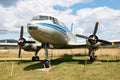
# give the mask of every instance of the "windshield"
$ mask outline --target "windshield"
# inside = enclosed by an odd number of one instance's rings
[[[50,16],[48,16],[39,15],[32,18],[34,19],[31,20],[49,20],[53,22],[53,23],[62,27],[65,27],[65,25],[61,22],[57,20],[58,19]]]
[[[47,16],[35,16],[35,18],[34,16],[32,20],[48,20],[50,18]]]

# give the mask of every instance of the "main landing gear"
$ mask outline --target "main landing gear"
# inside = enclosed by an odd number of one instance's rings
[[[91,50],[89,53],[91,63],[92,62],[97,61],[97,56],[95,56],[95,50]]]
[[[38,56],[33,56],[32,59],[32,61],[39,61],[40,60]]]
[[[50,66],[50,60],[48,58],[48,49],[49,45],[47,44],[42,44],[43,49],[44,47],[45,53],[45,60],[43,62],[45,68],[49,68]],[[39,49],[37,51],[36,49],[35,56],[32,57],[32,61],[39,61],[39,57],[37,56]]]
[[[32,57],[32,61],[39,61],[40,60],[38,55],[37,57],[37,55],[39,50],[36,50],[35,54],[36,55]]]
[[[97,61],[97,56],[90,56],[90,61],[95,62],[93,61]]]

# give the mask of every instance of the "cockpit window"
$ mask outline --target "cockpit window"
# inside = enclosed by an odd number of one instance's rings
[[[59,21],[55,18],[51,16],[47,16],[40,15],[33,17],[32,21],[33,20],[49,20],[53,22],[53,23],[62,27],[66,27],[65,26],[62,22]]]
[[[32,20],[48,20],[50,18],[47,16],[35,16],[35,18],[34,16]]]
[[[40,18],[39,16],[40,20],[48,20],[49,19],[48,16],[40,16]]]

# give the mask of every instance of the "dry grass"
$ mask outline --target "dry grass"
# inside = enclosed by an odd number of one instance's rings
[[[43,68],[43,59],[41,61],[37,62],[31,62],[31,58],[34,54],[31,53],[33,52],[28,52],[22,51],[22,57],[23,57],[28,60],[19,61],[21,60],[5,60],[8,59],[14,59],[14,58],[18,59],[17,56],[17,49],[13,50],[9,50],[9,52],[4,52],[0,53],[0,59],[4,59],[2,60],[0,60],[0,80],[119,80],[120,78],[120,49],[116,49],[112,48],[114,49],[101,49],[96,52],[96,56],[97,54],[100,61],[101,62],[92,63],[88,61],[88,57],[86,56],[79,56],[79,55],[88,53],[86,49],[82,49],[64,50],[49,50],[50,54],[53,54],[53,58],[51,61],[52,70],[44,72],[37,70]],[[44,58],[44,50],[40,50],[39,55],[40,57]],[[20,64],[18,66],[18,63],[22,63]],[[48,56],[51,57],[51,55]],[[11,64],[15,63],[14,64],[14,65]],[[13,71],[12,69],[13,66]],[[113,56],[110,56],[111,55]]]
[[[24,60],[20,62],[22,63],[18,65],[18,63],[21,61],[1,61],[0,64],[0,80],[119,80],[120,78],[120,60],[116,60],[117,59],[113,56],[109,56],[106,58],[110,60],[108,62],[104,56],[100,56],[99,59],[100,57],[101,62],[90,63],[88,60],[86,66],[85,64],[87,57],[85,56],[75,56],[67,55],[67,54],[65,55],[60,57],[56,59],[53,59],[51,62],[52,69],[49,71],[45,71],[45,72],[38,70],[44,67],[42,61],[38,62],[32,62],[29,60]],[[14,65],[11,64],[15,63],[14,64]],[[120,57],[118,58],[120,59]],[[13,70],[12,68],[13,66]]]
[[[51,56],[57,57],[58,56],[65,55],[63,54],[76,55],[87,55],[88,51],[88,49],[84,48],[80,49],[49,49],[49,56],[51,59]],[[110,56],[108,55],[113,56],[120,56],[120,48],[102,48],[98,49],[95,53],[95,55],[100,56],[105,56],[103,55],[108,56]],[[0,59],[4,59],[2,60],[6,59],[11,58],[17,59],[18,53],[18,49],[8,49],[8,50],[4,52],[5,51],[0,52],[1,56],[0,55]],[[22,50],[22,57],[27,59],[31,59],[32,56],[34,56],[34,52],[30,52]],[[45,50],[41,49],[38,54],[38,56],[41,56],[39,57],[44,58],[44,51]]]
[[[87,54],[88,50],[89,49],[83,48],[79,48],[81,49],[49,49],[50,54],[51,52],[55,54],[63,54],[67,53],[68,54],[73,54],[71,53],[75,54],[82,53],[83,54]],[[101,48],[96,51],[96,55],[102,55],[100,54],[105,55],[119,55],[120,53],[120,48]],[[18,53],[18,49],[9,49],[8,48],[7,53]],[[22,50],[22,53],[28,54],[31,53],[30,54],[34,52],[30,52],[26,51]],[[38,52],[40,53],[44,53],[44,50],[42,49]],[[0,53],[6,53],[6,50],[5,52],[3,51],[1,52]]]

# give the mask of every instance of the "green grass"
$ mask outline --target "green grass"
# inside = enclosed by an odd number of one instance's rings
[[[88,57],[87,56],[83,56],[73,55],[75,56],[65,54],[65,55],[58,56],[54,57],[51,61],[51,65],[52,67],[50,71],[45,71],[45,72],[37,70],[43,68],[43,62],[42,60],[38,62],[31,62],[31,60],[15,61],[16,60],[10,61],[3,61],[5,60],[0,61],[0,80],[119,80],[120,78],[120,56],[116,57],[117,56],[98,56],[98,59],[101,61],[99,62],[92,63],[88,61]],[[13,72],[11,76],[12,67],[12,63],[13,65]],[[84,64],[87,63],[86,65]],[[21,64],[18,64],[19,63]]]

